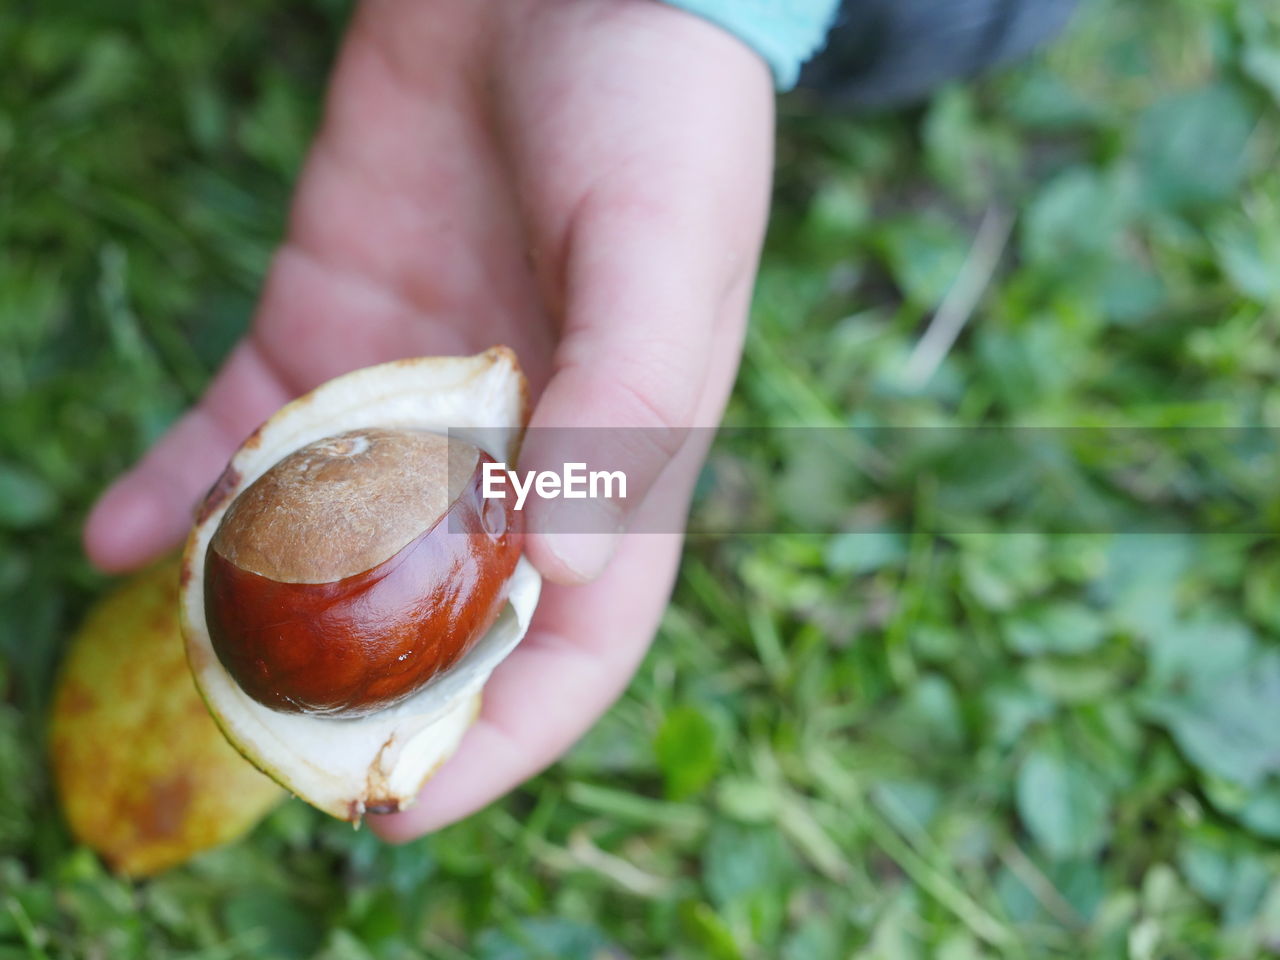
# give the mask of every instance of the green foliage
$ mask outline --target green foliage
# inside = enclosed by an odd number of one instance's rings
[[[1044,484],[1078,485],[1087,448],[1032,461],[989,443],[948,457],[922,447],[933,480],[906,488],[859,446],[837,476],[796,432],[753,444],[726,432],[709,469],[766,492],[754,524],[840,532],[693,539],[661,635],[625,697],[562,763],[482,814],[413,845],[393,849],[292,802],[244,841],[144,884],[119,881],[66,837],[43,763],[43,719],[61,642],[104,582],[81,558],[77,532],[89,503],[195,396],[246,322],[284,212],[346,11],[336,2],[106,5],[62,0],[47,9],[19,3],[0,29],[0,747],[0,958],[249,958],[355,960],[659,957],[760,960],[1261,957],[1280,945],[1280,548],[1267,536],[1015,532],[973,522],[962,533],[926,534],[939,517],[970,519],[1029,502]],[[1165,3],[1094,0],[1058,46],[1033,61],[890,117],[843,117],[784,101],[776,209],[732,424],[960,427],[975,425],[1277,426],[1280,349],[1280,25],[1271,0]],[[1007,213],[1013,225],[964,333],[923,385],[904,375],[908,356],[970,255],[987,212]],[[1230,491],[1188,476],[1178,509],[1202,519],[1230,503]],[[1148,451],[1120,435],[1113,450],[1142,478]],[[1099,507],[1142,498],[1137,481]]]
[[[709,783],[719,769],[721,760],[716,743],[716,731],[703,710],[694,705],[676,706],[664,720],[655,738],[655,750],[667,787],[667,795],[676,800],[684,799],[698,792]]]

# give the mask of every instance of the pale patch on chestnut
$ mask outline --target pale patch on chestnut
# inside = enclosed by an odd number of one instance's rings
[[[480,452],[471,444],[429,431],[366,427],[310,443],[280,460],[233,500],[215,534],[211,548],[238,568],[278,581],[297,583],[327,583],[363,572],[383,562],[446,516],[480,463]]]

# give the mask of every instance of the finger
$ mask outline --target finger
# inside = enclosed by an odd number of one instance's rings
[[[570,747],[622,691],[648,646],[667,602],[678,558],[678,534],[625,534],[617,555],[603,575],[588,586],[546,587],[530,634],[496,672],[484,690],[482,713],[449,762],[427,783],[417,804],[400,814],[370,818],[373,830],[386,839],[402,842],[463,818],[543,769]],[[693,436],[658,479],[662,495],[645,502],[637,522],[652,528],[681,529],[688,501],[712,432],[704,431]],[[737,369],[741,329],[724,324],[715,338],[714,357],[697,415],[718,409]],[[729,310],[743,310],[750,289],[745,285],[731,299]]]
[[[455,756],[429,781],[416,804],[402,813],[369,818],[372,829],[382,838],[401,843],[465,817],[541,770],[564,751],[614,701],[629,680],[655,629],[669,592],[679,554],[678,535],[631,537],[607,573],[590,586],[547,588],[535,626],[484,688],[482,714],[466,735]],[[582,646],[582,637],[598,638],[600,642]]]
[[[623,691],[656,631],[672,587],[680,553],[681,534],[627,535],[608,571],[587,586],[547,586],[529,634],[494,674],[484,689],[481,714],[448,763],[426,785],[416,804],[402,813],[369,818],[374,831],[385,839],[401,843],[467,816],[545,768],[573,744]],[[640,508],[646,513],[675,508],[683,515],[704,452],[689,445],[672,462],[660,482],[673,488],[671,495]],[[714,373],[716,381],[732,375],[732,358]],[[677,517],[667,517],[661,523],[674,527]]]
[[[190,527],[194,508],[240,443],[263,419],[289,399],[289,392],[262,358],[252,341],[244,341],[234,350],[199,404],[178,421],[136,466],[117,480],[98,500],[87,519],[83,536],[85,549],[91,561],[103,571],[118,572],[140,567],[180,542]]]
[[[497,88],[545,300],[560,320],[562,331],[549,382],[535,409],[519,469],[563,472],[566,461],[626,476],[626,498],[529,500],[526,505],[527,553],[545,577],[560,583],[584,583],[599,574],[665,466],[688,440],[690,427],[716,425],[724,397],[695,417],[704,390],[717,323],[742,324],[724,305],[753,274],[768,205],[772,94],[760,61],[721,31],[656,4],[558,5],[512,34],[539,41],[556,52],[509,72],[521,81]],[[565,62],[593,83],[564,83]],[[507,51],[518,60],[523,46]]]
[[[563,472],[567,462],[625,476],[625,495],[577,500],[532,498],[526,506],[527,553],[542,574],[557,583],[583,583],[602,573],[624,529],[635,528],[637,513],[654,494],[656,480],[696,433],[712,430],[722,414],[729,378],[708,396],[708,374],[723,360],[724,340],[731,343],[729,359],[735,361],[765,219],[769,165],[767,148],[743,134],[755,152],[726,194],[706,187],[722,174],[725,157],[714,153],[672,171],[662,156],[593,191],[577,205],[563,244],[562,339],[553,357],[552,376],[533,413],[519,469]],[[680,516],[677,503],[648,512],[658,518]],[[644,532],[670,532],[680,528],[664,525]]]
[[[565,329],[554,359],[552,376],[535,409],[522,453],[521,470],[562,472],[566,463],[585,463],[588,470],[618,471],[625,479],[626,496],[588,500],[532,499],[524,509],[531,536],[525,549],[535,565],[554,582],[583,583],[600,574],[615,547],[618,533],[627,526],[659,475],[687,440],[710,363],[712,336],[726,296],[726,277],[699,257],[671,263],[667,230],[656,224],[645,230],[629,223],[626,209],[605,209],[597,221],[583,225],[569,283]]]

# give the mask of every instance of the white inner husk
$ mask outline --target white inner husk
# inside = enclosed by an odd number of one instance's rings
[[[437,430],[466,438],[498,460],[510,460],[523,422],[523,381],[509,354],[491,352],[473,357],[415,359],[364,369],[334,380],[282,409],[260,429],[258,445],[240,450],[230,463],[240,476],[229,496],[194,529],[184,554],[183,627],[195,680],[226,736],[247,757],[299,797],[339,818],[358,820],[369,805],[411,805],[425,779],[451,754],[478,710],[478,694],[493,669],[512,651],[527,629],[540,592],[541,578],[522,557],[511,580],[508,604],[491,629],[464,657],[406,702],[367,717],[345,720],[278,712],[256,702],[244,693],[220,664],[210,642],[203,609],[203,564],[209,542],[232,499],[285,455],[309,443],[348,430],[372,426]]]

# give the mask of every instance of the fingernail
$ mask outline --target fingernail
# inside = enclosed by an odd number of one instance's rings
[[[607,502],[597,502],[590,510],[578,505],[567,509],[565,504],[557,503],[548,510],[541,525],[546,544],[558,561],[576,578],[584,582],[593,580],[604,571],[616,550],[621,529],[621,519],[617,509]]]

